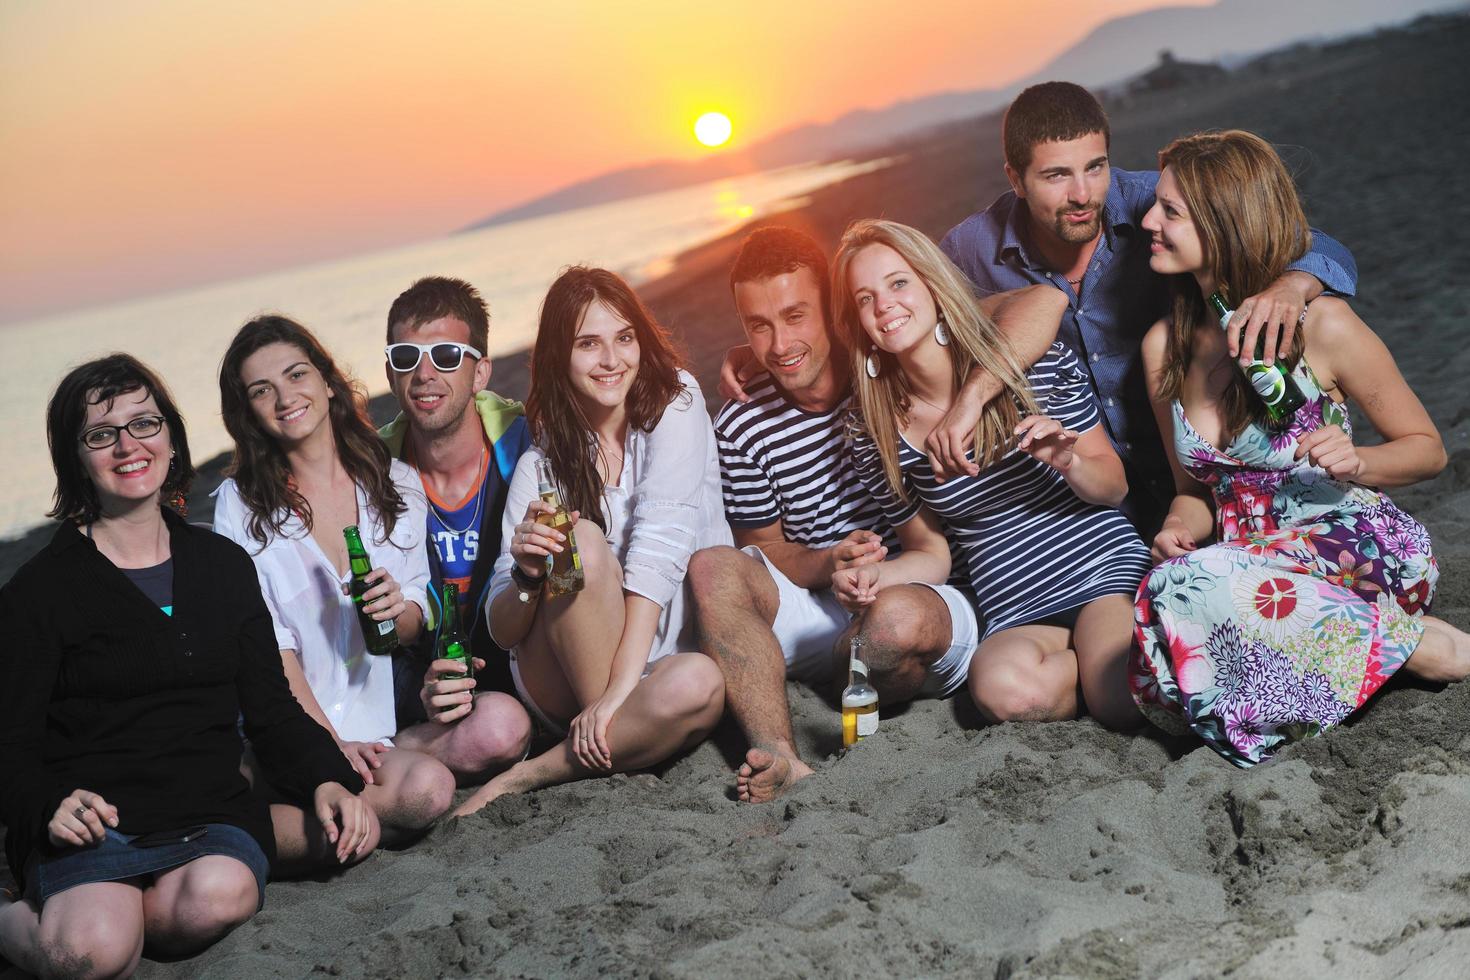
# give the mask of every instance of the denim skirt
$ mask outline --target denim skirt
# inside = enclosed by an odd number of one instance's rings
[[[53,857],[35,857],[28,864],[26,875],[26,896],[40,904],[55,894],[79,885],[155,875],[208,855],[220,855],[235,858],[247,866],[256,879],[260,908],[264,905],[265,886],[269,868],[266,856],[254,838],[243,829],[229,824],[210,823],[207,833],[191,841],[139,848],[131,843],[138,836],[107,829],[105,839],[96,846],[72,847]]]

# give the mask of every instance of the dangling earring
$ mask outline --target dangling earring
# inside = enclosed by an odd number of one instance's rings
[[[870,346],[870,350],[865,359],[865,373],[872,379],[877,379],[880,374],[880,364],[876,356],[876,346]]]
[[[937,344],[943,347],[949,346],[950,338],[945,321],[941,315],[937,321],[934,330],[934,338]]]

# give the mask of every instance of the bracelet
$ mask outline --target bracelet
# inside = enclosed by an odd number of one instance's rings
[[[524,603],[529,602],[533,595],[539,595],[545,576],[531,576],[525,573],[518,563],[513,562],[511,568],[511,576],[520,593],[520,601]]]

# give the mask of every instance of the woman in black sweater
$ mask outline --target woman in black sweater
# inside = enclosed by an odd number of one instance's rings
[[[62,380],[48,407],[48,437],[58,483],[52,516],[62,520],[53,540],[0,590],[0,621],[7,625],[7,642],[0,645],[0,804],[10,867],[23,888],[22,899],[0,906],[0,955],[33,974],[127,976],[147,945],[151,955],[184,956],[201,950],[253,915],[263,902],[265,876],[275,851],[270,812],[241,776],[238,716],[275,785],[315,813],[339,863],[349,863],[371,851],[377,826],[358,795],[364,785],[326,734],[290,696],[251,560],[238,546],[210,532],[190,525],[161,503],[182,495],[193,475],[182,420],[161,382],[138,361],[121,353],[81,366]]]

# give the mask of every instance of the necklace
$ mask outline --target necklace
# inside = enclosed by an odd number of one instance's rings
[[[618,452],[605,445],[602,439],[597,437],[598,455],[603,465],[605,472],[610,482],[613,469],[613,461],[611,457],[615,456],[619,470],[619,474],[621,478],[621,468],[625,458],[625,452]]]
[[[478,529],[483,504],[488,473],[483,472],[487,451],[482,448],[481,465],[482,473],[478,488],[475,495],[475,505],[468,522],[464,528],[456,529],[450,524],[444,510],[430,499],[431,504],[439,522],[451,536],[457,539],[472,529]]]
[[[942,408],[929,400],[924,398],[916,392],[911,391],[910,394],[937,412],[942,416],[949,410],[945,408]]]

